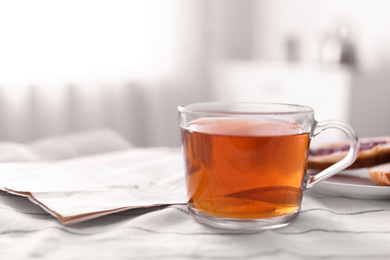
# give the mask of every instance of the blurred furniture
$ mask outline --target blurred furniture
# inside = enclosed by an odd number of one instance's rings
[[[329,119],[337,119],[349,122],[351,114],[350,108],[351,100],[351,76],[347,71],[334,68],[325,69],[320,67],[307,65],[298,65],[294,63],[273,63],[245,61],[229,61],[225,62],[216,63],[213,67],[211,79],[213,83],[212,95],[214,100],[227,101],[262,102],[271,102],[296,103],[311,106],[315,109],[317,120]]]
[[[352,113],[351,114],[351,123],[360,136],[373,136],[390,135],[390,88],[389,84],[390,80],[390,74],[388,71],[388,65],[385,64],[377,71],[370,73],[363,73],[354,77],[352,82],[353,88],[351,100]]]
[[[350,123],[351,115],[351,83],[352,77],[348,71],[333,67],[326,68],[302,64],[292,63],[272,63],[252,61],[223,61],[223,62],[214,63],[211,76],[212,88],[212,99],[219,101],[267,102],[288,103],[304,104],[315,108],[315,116],[318,121],[330,119],[335,119]],[[332,139],[339,139],[344,136],[336,132],[332,134]]]
[[[360,136],[390,135],[390,117],[388,113],[390,109],[390,89],[388,85],[390,75],[384,71],[380,73],[357,73],[340,66],[323,66],[311,64],[252,61],[243,61],[225,60],[211,64],[212,69],[210,74],[212,99],[216,101],[272,102],[295,103],[309,105],[315,109],[315,116],[318,121],[330,119],[336,119],[349,123]],[[339,139],[343,136],[335,132],[325,138]]]

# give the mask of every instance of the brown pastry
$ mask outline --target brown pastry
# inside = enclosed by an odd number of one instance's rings
[[[370,177],[377,185],[387,186],[390,186],[390,163],[386,163],[386,164],[379,165],[372,167],[368,168]]]
[[[357,159],[355,161],[348,169],[364,168],[378,165],[390,162],[390,136],[381,136],[383,137],[363,138],[359,139],[360,147]],[[348,142],[338,142],[336,143],[330,143],[325,145],[319,146],[314,149],[310,150],[308,161],[308,169],[322,170],[339,161],[347,155],[349,148]]]

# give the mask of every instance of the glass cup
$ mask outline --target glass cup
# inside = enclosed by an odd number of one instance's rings
[[[212,102],[179,106],[180,125],[185,163],[187,191],[189,200],[188,207],[190,213],[197,221],[214,227],[237,230],[259,230],[276,228],[288,225],[300,212],[303,191],[341,171],[353,163],[359,151],[359,142],[354,130],[347,124],[333,120],[318,122],[314,119],[314,111],[311,107],[299,105],[268,103],[238,103]],[[316,175],[308,175],[306,168],[311,138],[329,128],[335,128],[345,132],[351,146],[346,157]]]

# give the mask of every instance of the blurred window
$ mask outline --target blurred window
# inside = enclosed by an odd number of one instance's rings
[[[16,1],[0,1],[0,85],[33,84],[43,81],[52,80],[71,81],[86,78],[102,79],[119,77],[140,78],[162,77],[173,73],[176,64],[179,46],[179,21],[182,15],[180,1],[170,0],[161,1],[157,0],[134,0],[120,1],[116,0],[104,1],[95,0],[45,1]]]

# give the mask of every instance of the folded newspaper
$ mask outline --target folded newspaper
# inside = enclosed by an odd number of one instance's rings
[[[185,204],[187,200],[185,190],[182,156],[179,148],[135,148],[124,139],[112,131],[105,130],[45,139],[29,144],[0,143],[0,189],[10,193],[26,197],[54,216],[66,226],[113,213],[136,208],[175,204]]]

